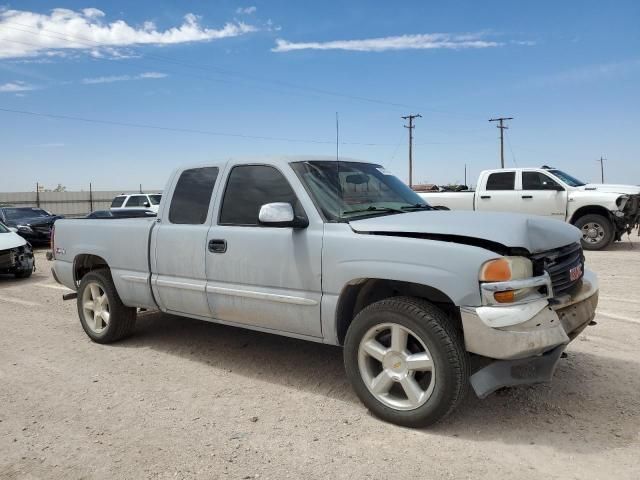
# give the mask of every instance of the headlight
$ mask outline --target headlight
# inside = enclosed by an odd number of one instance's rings
[[[33,233],[33,231],[30,225],[17,225],[18,231],[20,232],[29,233]]]
[[[534,289],[530,287],[521,288],[517,288],[518,280],[524,280],[532,278],[533,272],[533,266],[531,260],[523,257],[513,256],[506,256],[501,258],[489,261],[484,264],[480,271],[479,278],[480,282],[496,284],[492,286],[500,289],[487,289],[485,297],[488,303],[512,303],[530,297]],[[511,288],[500,288],[500,282],[514,282],[507,285]]]
[[[487,282],[498,282],[528,278],[533,275],[533,268],[531,260],[524,257],[512,256],[506,256],[501,258],[489,261],[484,263],[480,271],[480,281]]]

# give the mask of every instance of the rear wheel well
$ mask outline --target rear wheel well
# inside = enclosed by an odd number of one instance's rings
[[[603,216],[611,222],[611,214],[605,207],[594,205],[586,206],[580,208],[572,215],[570,223],[573,225],[577,222],[579,218],[589,214],[595,214]]]
[[[417,283],[368,278],[351,281],[343,290],[339,298],[336,314],[336,322],[338,341],[343,346],[347,331],[352,321],[359,312],[369,305],[384,299],[399,296],[406,296],[424,299],[435,305],[445,312],[452,321],[461,327],[461,321],[459,311],[453,302],[446,294],[435,288]]]
[[[101,269],[108,269],[109,267],[107,262],[100,256],[89,254],[80,254],[74,260],[74,280],[78,286],[84,276],[91,271]]]

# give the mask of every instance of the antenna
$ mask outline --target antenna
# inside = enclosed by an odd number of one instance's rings
[[[336,161],[339,161],[339,116],[337,111],[335,115],[336,121]]]

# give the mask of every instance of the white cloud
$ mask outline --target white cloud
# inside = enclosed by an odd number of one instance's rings
[[[9,82],[4,84],[0,84],[0,92],[5,93],[15,93],[35,90],[37,88],[33,86],[21,81],[15,81],[13,82]]]
[[[276,46],[271,51],[278,52],[287,52],[297,50],[338,50],[379,52],[393,50],[418,49],[476,49],[502,46],[502,43],[485,40],[485,33],[465,34],[435,33],[431,34],[421,34],[394,36],[354,40],[341,40],[321,42],[292,42],[282,39],[276,39]]]
[[[257,7],[253,6],[248,6],[250,7],[240,7],[236,9],[236,14],[243,15],[250,15],[256,12],[257,11]]]
[[[122,47],[146,44],[160,45],[213,40],[237,36],[256,31],[257,27],[241,22],[226,23],[222,28],[216,29],[207,28],[200,25],[198,17],[191,13],[185,15],[183,24],[161,31],[150,21],[145,22],[140,26],[131,26],[121,19],[110,23],[104,23],[105,13],[95,8],[87,8],[80,11],[58,8],[52,10],[49,15],[27,11],[0,9],[0,58],[10,58],[31,57],[41,55],[60,55],[62,50],[73,49],[94,52],[98,49],[108,47]]]
[[[609,80],[630,74],[640,70],[640,59],[629,59],[631,60],[585,66],[547,75],[536,77],[526,82],[527,85],[531,85],[543,87],[555,85],[581,83],[600,80]]]
[[[110,83],[124,81],[140,80],[145,79],[159,79],[167,77],[168,75],[164,73],[156,72],[146,72],[136,75],[129,75],[107,76],[88,78],[84,78],[81,83],[90,85],[91,84],[97,84]]]

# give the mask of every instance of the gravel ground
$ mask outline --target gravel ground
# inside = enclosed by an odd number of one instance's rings
[[[410,430],[383,423],[368,414],[347,384],[338,348],[155,313],[141,314],[133,337],[110,347],[91,343],[80,327],[74,302],[61,301],[62,288],[53,282],[43,250],[37,253],[39,269],[28,281],[0,276],[0,478],[306,478],[497,478],[640,479],[640,244],[635,237],[604,252],[587,252],[587,264],[600,276],[601,288],[597,326],[588,328],[568,349],[551,384],[504,390],[482,401],[470,394],[455,415],[429,430]]]

